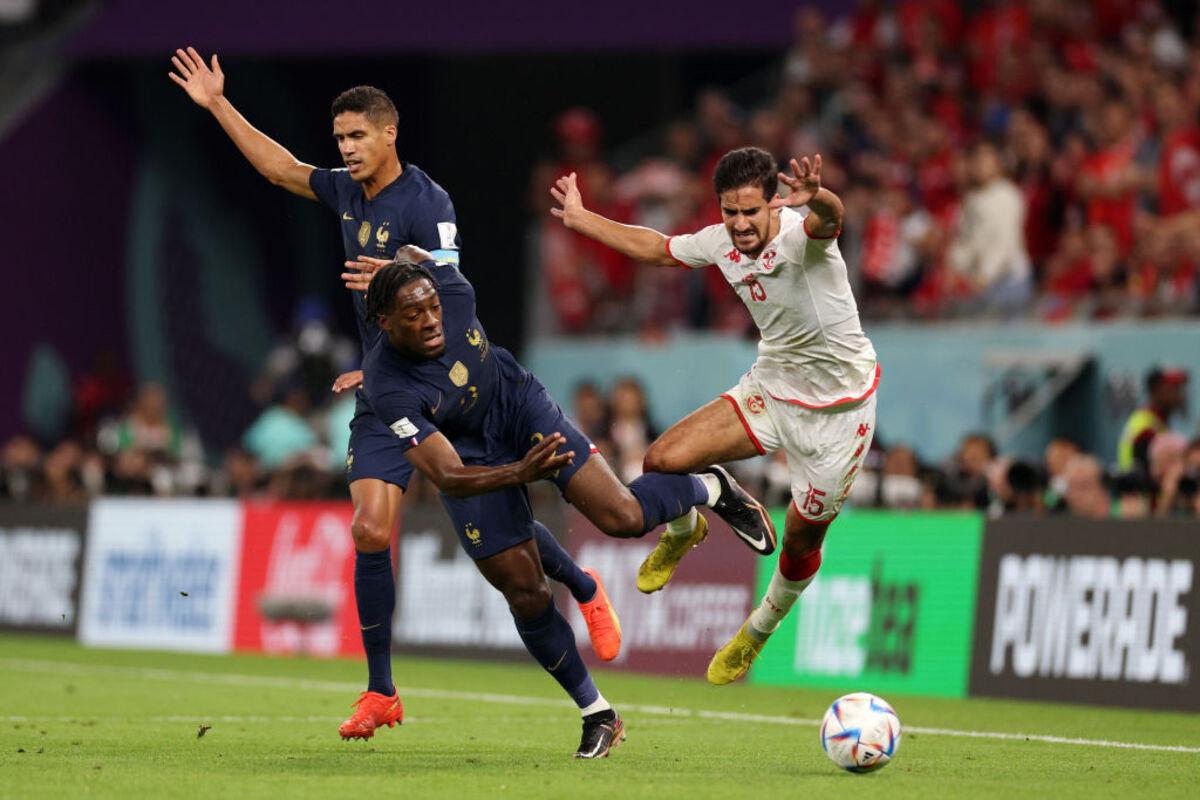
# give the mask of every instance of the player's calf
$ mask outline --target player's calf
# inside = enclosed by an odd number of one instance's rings
[[[803,551],[796,555],[786,547],[785,536],[785,548],[780,554],[779,564],[761,601],[734,637],[715,654],[710,664],[707,675],[709,682],[718,685],[730,683],[744,676],[782,620],[789,612],[799,596],[814,580],[821,563],[820,548]]]

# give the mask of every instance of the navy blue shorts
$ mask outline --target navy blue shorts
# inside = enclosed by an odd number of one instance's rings
[[[520,485],[464,499],[442,495],[442,502],[453,523],[463,550],[475,560],[486,558],[532,538],[534,518],[525,487]],[[529,385],[524,401],[518,405],[511,421],[508,452],[489,460],[493,463],[509,463],[520,460],[535,443],[551,433],[562,433],[567,443],[558,451],[573,450],[575,455],[572,465],[561,470],[550,479],[563,492],[572,478],[596,450],[591,442],[566,416],[540,383],[535,380]]]
[[[382,480],[406,490],[413,473],[413,468],[405,456],[400,440],[373,412],[365,401],[359,397],[356,404],[355,414],[350,424],[351,433],[346,462],[347,482],[352,483],[357,480],[370,478]]]
[[[593,444],[564,413],[537,379],[533,379],[528,388],[525,401],[519,406],[512,429],[513,437],[510,443],[512,460],[519,461],[533,445],[546,436],[556,432],[566,437],[566,444],[559,448],[559,452],[574,451],[575,455],[572,464],[556,473],[550,479],[563,492],[571,479],[597,450]]]

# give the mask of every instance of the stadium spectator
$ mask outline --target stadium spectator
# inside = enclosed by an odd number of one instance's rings
[[[1082,452],[1079,444],[1069,437],[1055,436],[1047,445],[1044,452],[1047,484],[1044,505],[1047,510],[1058,511],[1064,508],[1067,489],[1066,468],[1071,459]]]
[[[171,495],[196,493],[207,479],[201,442],[196,434],[182,425],[177,414],[170,408],[167,394],[163,386],[155,382],[146,382],[139,387],[124,417],[100,425],[97,441],[100,451],[113,459],[114,488],[118,493]]]
[[[610,401],[611,415],[608,431],[616,457],[614,468],[623,482],[629,482],[641,475],[644,457],[649,446],[657,437],[658,433],[650,420],[647,400],[642,386],[637,379],[627,377],[617,381],[613,388]]]
[[[997,456],[996,446],[989,436],[978,432],[968,434],[963,438],[947,472],[948,488],[951,494],[962,507],[986,509],[990,503],[989,472]]]
[[[0,475],[0,497],[14,501],[28,501],[36,498],[41,490],[42,479],[41,470],[41,449],[32,437],[21,435],[12,438],[5,444],[0,462],[4,472]]]
[[[802,7],[794,18],[795,45],[784,56],[778,80],[761,77],[753,102],[740,104],[721,89],[706,89],[695,96],[693,117],[672,122],[655,152],[633,144],[613,161],[630,165],[616,186],[643,185],[667,163],[673,171],[648,194],[629,191],[648,226],[673,233],[718,221],[717,209],[694,191],[709,182],[714,153],[744,142],[766,147],[778,158],[790,152],[821,152],[832,166],[825,183],[843,195],[849,210],[840,244],[852,271],[862,270],[861,308],[866,316],[937,317],[984,313],[1062,319],[1197,314],[1200,303],[1200,41],[1191,15],[1158,2],[1066,4],[1017,0],[966,5],[936,0],[908,0],[900,3],[866,2],[832,22],[818,8]],[[595,309],[612,280],[603,265],[584,263],[563,232],[545,224],[544,169],[533,178],[544,282],[562,306],[555,331],[580,334],[621,329]],[[650,319],[661,326],[694,325],[745,334],[746,318],[721,289],[688,280],[684,315],[669,300],[677,285],[647,287],[639,302],[655,311],[619,319],[631,330]],[[610,168],[589,133],[581,179]],[[676,229],[662,225],[667,208],[681,223]],[[629,221],[617,207],[600,208],[605,215]],[[594,116],[581,130],[600,129]],[[561,284],[564,268],[575,283]],[[584,198],[590,208],[606,201]]]
[[[972,188],[965,195],[959,228],[949,248],[949,260],[956,272],[964,279],[979,307],[1008,315],[1016,315],[1027,307],[1032,294],[1030,264],[1024,241],[1026,214],[1025,199],[1017,185],[1005,176],[997,147],[983,141],[976,145],[969,159],[969,171]]]
[[[1016,460],[1010,463],[1005,473],[1004,513],[1041,513],[1045,509],[1046,481],[1043,471],[1035,464],[1022,460]]]
[[[871,507],[898,509],[914,509],[923,507],[927,501],[927,488],[921,476],[921,467],[916,454],[909,446],[897,445],[887,449],[882,459],[882,469],[865,469],[853,485],[849,499],[853,504]]]
[[[242,437],[242,442],[247,452],[268,469],[278,468],[303,453],[318,445],[318,439],[307,419],[310,408],[308,392],[298,383],[283,388],[278,402],[264,410]]]
[[[608,460],[616,462],[611,456],[612,445],[609,439],[609,409],[608,402],[596,384],[589,381],[578,383],[573,392],[572,417],[580,429],[601,451]]]
[[[1134,411],[1125,424],[1118,447],[1117,464],[1122,473],[1136,470],[1148,475],[1150,471],[1149,450],[1155,437],[1168,429],[1173,416],[1186,408],[1186,388],[1188,373],[1180,368],[1156,366],[1147,373],[1145,382],[1147,395],[1146,405]]]
[[[1090,455],[1079,455],[1074,457],[1066,464],[1065,475],[1067,489],[1065,496],[1067,507],[1072,515],[1096,519],[1107,518],[1110,514],[1111,500],[1104,482],[1105,478],[1102,466],[1098,459]]]

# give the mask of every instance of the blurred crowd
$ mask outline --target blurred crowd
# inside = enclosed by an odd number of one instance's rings
[[[603,148],[602,121],[584,107],[566,110],[555,123],[559,154],[535,167],[529,192],[538,230],[541,290],[553,312],[542,332],[574,333],[637,332],[648,336],[681,326],[753,333],[748,316],[715,270],[690,271],[642,267],[566,230],[548,215],[550,182],[558,175],[577,171],[585,203],[610,217],[674,234],[721,221],[710,179],[718,158],[731,148],[752,144],[776,153],[782,170],[791,156],[823,154],[823,182],[843,197],[847,211],[841,243],[864,315],[875,318],[1030,317],[1050,321],[1196,314],[1200,309],[1200,17],[1195,3],[1164,0],[980,0],[859,0],[849,13],[831,21],[818,8],[801,8],[795,18],[795,42],[774,79],[759,82],[750,99],[712,88],[697,95],[692,116],[671,123],[648,152],[613,159]]]
[[[270,401],[237,444],[227,449],[217,463],[205,459],[197,434],[180,425],[161,386],[150,382],[137,388],[116,415],[99,414],[90,435],[70,437],[46,449],[24,434],[8,440],[0,454],[0,501],[76,503],[97,495],[213,496],[249,499],[314,499],[347,496],[342,470],[346,438],[341,435],[353,412],[353,397],[342,398],[315,414],[295,371],[308,369],[327,393],[326,374],[301,357],[284,371]],[[1200,437],[1191,440],[1169,429],[1170,420],[1185,407],[1186,374],[1174,369],[1149,373],[1147,403],[1132,416],[1118,454],[1090,454],[1069,438],[1053,438],[1040,459],[1018,458],[1001,453],[987,434],[969,433],[946,463],[926,463],[905,443],[878,435],[847,500],[850,507],[900,509],[979,509],[995,516],[1007,513],[1065,513],[1095,518],[1200,517]],[[651,417],[645,391],[638,380],[626,376],[605,389],[593,382],[578,384],[571,399],[570,413],[624,482],[640,476],[646,450],[661,431]],[[790,498],[789,472],[782,454],[730,464],[737,477],[769,505],[786,505]],[[434,499],[437,491],[417,474],[409,488],[409,495]],[[276,351],[276,364],[293,361],[284,349]]]
[[[114,357],[100,358],[95,369],[72,380],[69,412],[54,435],[17,435],[0,447],[0,500],[47,503],[79,502],[94,496],[205,496],[242,498],[309,499],[350,496],[343,476],[355,393],[332,394],[331,387],[338,374],[356,367],[359,348],[353,341],[335,334],[320,303],[301,302],[293,329],[271,349],[262,370],[249,389],[254,403],[246,423],[232,438],[211,432],[207,438],[185,423],[164,386],[153,381],[134,386]]]
[[[650,337],[675,328],[702,328],[754,335],[751,319],[718,271],[644,267],[566,230],[549,215],[549,187],[558,175],[576,171],[586,204],[607,216],[671,233],[691,232],[720,219],[710,177],[719,157],[732,148],[754,143],[776,153],[782,170],[790,157],[822,152],[824,182],[843,197],[848,212],[840,241],[864,315],[876,318],[1020,317],[1051,321],[1198,314],[1200,301],[1200,14],[1195,3],[1164,0],[1000,0],[960,3],[943,0],[860,0],[845,16],[827,20],[819,9],[801,8],[795,18],[795,42],[772,79],[756,81],[748,91],[705,90],[695,98],[694,111],[616,157],[605,151],[602,120],[585,108],[571,108],[554,120],[558,154],[536,165],[528,193],[538,229],[542,334],[633,332]],[[56,435],[17,436],[0,445],[0,501],[71,502],[102,494],[300,499],[347,496],[343,475],[354,397],[329,392],[335,376],[356,366],[357,345],[334,334],[322,314],[300,310],[293,331],[273,349],[252,390],[253,412],[232,436],[189,429],[160,384],[132,382],[108,361],[71,385],[70,420]],[[849,499],[859,507],[955,508],[1128,517],[1200,513],[1200,442],[1172,433],[1168,423],[1183,403],[1155,397],[1187,381],[1168,371],[1147,382],[1147,405],[1135,414],[1120,453],[1088,453],[1070,439],[1054,439],[1039,459],[1010,457],[983,434],[969,434],[946,464],[923,463],[913,449],[883,430]],[[641,383],[629,377],[606,387],[583,383],[571,399],[572,413],[624,481],[638,476],[646,448],[658,434]],[[739,475],[771,504],[787,502],[787,467],[765,457],[736,465]],[[433,494],[418,478],[410,492]]]

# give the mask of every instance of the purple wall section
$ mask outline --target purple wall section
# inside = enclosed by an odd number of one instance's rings
[[[192,44],[203,52],[298,56],[376,54],[388,51],[466,53],[509,51],[559,51],[579,49],[668,49],[721,47],[785,47],[790,40],[792,14],[800,5],[818,5],[832,12],[845,6],[833,0],[811,2],[783,1],[741,5],[702,0],[608,0],[601,2],[454,0],[450,2],[366,0],[345,4],[267,0],[214,0],[188,5],[150,0],[114,0],[102,7],[73,40],[69,49],[78,56],[160,55],[182,45]]]
[[[38,342],[48,342],[64,357],[74,376],[92,369],[96,353],[109,348],[124,357],[126,332],[123,282],[114,278],[123,275],[130,181],[134,170],[130,144],[121,127],[87,90],[87,83],[74,80],[64,83],[26,116],[4,140],[0,153],[0,172],[5,182],[0,194],[0,239],[3,243],[3,284],[0,289],[0,361],[6,374],[0,394],[0,441],[22,429],[21,393],[31,351]]]

